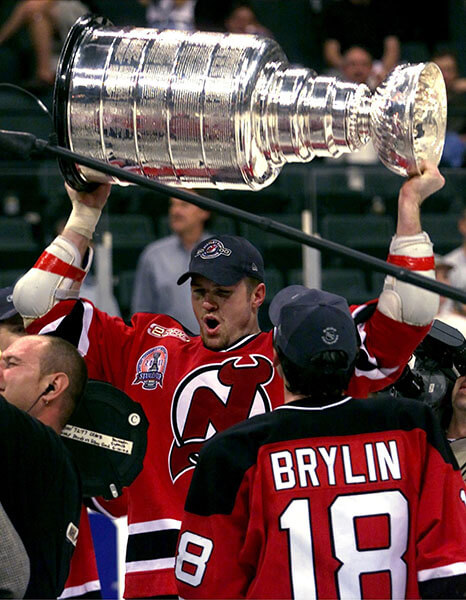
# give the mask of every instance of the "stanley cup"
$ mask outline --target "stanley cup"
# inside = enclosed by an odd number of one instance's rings
[[[80,154],[174,186],[205,188],[258,190],[272,183],[286,162],[309,162],[315,157],[334,157],[359,150],[372,139],[381,161],[391,170],[404,176],[419,171],[420,162],[426,159],[438,164],[443,148],[446,123],[446,90],[441,72],[433,62],[396,67],[373,95],[367,86],[344,82],[334,77],[317,76],[311,69],[291,67],[277,42],[260,36],[132,28],[117,28],[101,17],[87,16],[80,19],[70,31],[59,61],[54,94],[54,118],[59,144]],[[67,182],[77,189],[87,189],[96,182],[125,183],[82,166],[61,161],[60,165]]]

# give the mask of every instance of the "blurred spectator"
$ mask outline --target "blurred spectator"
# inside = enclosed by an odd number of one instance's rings
[[[443,296],[440,297],[439,311],[436,318],[459,330],[462,334],[466,336],[466,306]],[[435,263],[436,278],[438,282],[456,286],[451,279],[451,274],[455,267],[454,262],[444,256],[435,256]]]
[[[460,77],[456,52],[450,49],[443,49],[433,54],[432,59],[439,67],[442,72],[445,82],[447,93],[448,112],[447,113],[447,132],[444,149],[442,157],[442,164],[451,167],[462,167],[466,159],[466,78]]]
[[[369,51],[360,46],[352,46],[343,53],[341,68],[341,78],[347,81],[359,84],[366,84],[372,89],[374,89],[376,85],[376,76],[373,71],[373,58]]]
[[[168,314],[174,317],[192,332],[198,334],[200,329],[192,309],[190,284],[186,283],[182,286],[177,286],[177,280],[188,268],[192,248],[211,234],[204,230],[206,222],[210,217],[210,213],[188,202],[175,198],[170,198],[169,211],[169,224],[172,234],[148,245],[142,253],[139,259],[136,274],[132,302],[132,312],[144,312]]]
[[[451,404],[448,408],[447,415],[451,414],[446,430],[446,434],[461,471],[463,478],[466,483],[466,376],[462,375],[456,381],[451,394]]]
[[[461,437],[466,437],[466,376],[459,377],[455,384],[452,394],[452,417],[447,432],[448,439],[457,439]]]
[[[466,289],[466,209],[464,209],[458,219],[457,226],[463,240],[462,245],[456,248],[444,256],[444,259],[455,266],[450,273],[450,277],[451,285],[459,288]]]
[[[374,62],[371,53],[363,47],[354,45],[349,48],[343,53],[342,58],[341,66],[337,75],[343,80],[351,83],[360,84],[366,84],[371,90],[375,89],[378,82],[378,75],[374,70]],[[330,164],[341,165],[341,163],[348,163],[360,165],[375,164],[379,163],[378,155],[371,140],[366,145],[359,150],[343,154],[336,159],[334,157],[325,159],[325,162]],[[348,187],[352,190],[358,190],[362,189],[364,184],[363,175],[359,170],[352,169],[347,171],[348,179]]]
[[[394,12],[390,4],[377,0],[342,0],[338,2],[330,2],[324,6],[322,14],[323,20],[323,35],[324,43],[323,50],[324,60],[329,70],[338,71],[342,69],[344,52],[352,46],[357,45],[366,49],[374,58],[373,70],[380,82],[397,64],[400,57],[400,43],[394,18]]]
[[[447,130],[445,136],[445,140],[441,160],[441,166],[455,168],[460,168],[464,166],[466,159],[466,143],[458,133]]]
[[[443,49],[445,50],[440,50],[433,54],[431,60],[437,64],[442,72],[445,82],[450,102],[458,95],[462,97],[464,102],[464,94],[466,94],[466,77],[460,77],[457,56],[456,52],[451,49]],[[452,123],[452,129],[455,129],[456,122]],[[464,120],[460,122],[464,126]]]
[[[224,0],[220,2],[217,0],[197,0],[194,13],[195,23],[197,29],[208,31],[215,31],[242,34],[255,34],[273,37],[272,32],[262,25],[258,20],[251,3],[247,0]]]
[[[38,92],[45,90],[53,85],[55,77],[54,41],[57,37],[62,44],[70,28],[79,17],[91,10],[90,2],[86,0],[21,0],[16,5],[9,17],[0,28],[0,45],[4,44],[23,27],[27,27],[30,37],[35,56],[35,71],[33,79],[25,84],[28,89]]]
[[[194,12],[195,0],[138,0],[142,5],[146,6],[146,21],[148,26],[159,29],[194,30]]]

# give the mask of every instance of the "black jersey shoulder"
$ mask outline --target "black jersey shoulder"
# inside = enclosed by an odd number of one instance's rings
[[[56,330],[46,335],[52,335],[56,337],[61,337],[75,346],[78,347],[83,325],[84,307],[82,300],[77,300],[72,309],[62,320],[56,329]]]

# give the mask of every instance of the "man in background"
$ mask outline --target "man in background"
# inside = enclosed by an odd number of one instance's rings
[[[180,275],[186,271],[188,267],[192,248],[202,240],[210,235],[205,229],[206,223],[210,217],[210,213],[188,202],[175,198],[170,198],[168,215],[169,219],[169,224],[172,234],[148,245],[140,256],[136,272],[132,303],[132,313],[141,312],[159,313],[168,314],[178,320],[193,333],[199,333],[199,326],[192,311],[190,285],[178,286],[177,281]]]

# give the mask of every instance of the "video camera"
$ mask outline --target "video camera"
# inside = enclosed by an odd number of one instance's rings
[[[466,375],[466,340],[460,331],[439,320],[435,320],[428,334],[414,352],[413,358],[406,367],[401,376],[389,390],[391,395],[412,398],[426,402],[437,412],[441,410],[441,405],[444,398],[449,399],[456,380],[460,375]]]

